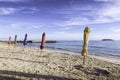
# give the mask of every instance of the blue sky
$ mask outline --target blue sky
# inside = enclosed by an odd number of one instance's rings
[[[43,32],[46,32],[46,36],[47,40],[82,40],[83,38],[83,31],[85,27],[85,26],[89,26],[91,30],[90,36],[90,40],[100,40],[104,38],[109,38],[117,40],[120,40],[120,0],[0,0],[0,39],[8,39],[9,36],[11,36],[13,40],[16,34],[18,35],[18,39],[23,39],[25,34],[27,33],[28,35],[28,39],[41,39],[41,36]]]

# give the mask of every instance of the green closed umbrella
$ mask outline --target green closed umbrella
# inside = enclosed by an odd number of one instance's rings
[[[14,44],[15,46],[17,43],[17,35],[15,35]]]

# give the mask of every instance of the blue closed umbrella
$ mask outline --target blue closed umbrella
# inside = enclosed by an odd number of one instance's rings
[[[24,46],[27,45],[27,34],[25,34],[25,36],[23,44]]]

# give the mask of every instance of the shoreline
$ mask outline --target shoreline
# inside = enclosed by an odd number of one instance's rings
[[[6,76],[8,78],[10,78],[6,80],[13,79],[13,78],[17,80],[19,79],[26,80],[26,79],[28,80],[32,79],[33,80],[50,80],[48,79],[55,80],[99,80],[99,79],[103,80],[107,79],[110,80],[110,79],[114,80],[118,80],[120,75],[120,64],[116,64],[99,59],[92,57],[87,56],[86,65],[83,65],[83,57],[78,55],[68,54],[63,54],[60,52],[55,52],[54,50],[50,50],[44,49],[42,52],[42,54],[38,48],[28,47],[16,46],[16,47],[12,45],[11,46],[7,46],[9,45],[5,43],[0,43],[0,79],[4,79],[5,80]]]
[[[89,52],[88,57],[92,57],[95,58],[109,62],[116,64],[120,64],[120,56],[108,54],[96,54],[90,53]],[[55,52],[64,54],[77,55],[81,56],[81,53],[79,53],[67,51],[63,50],[65,51],[54,49],[47,49],[45,50],[50,50],[51,52],[51,50]]]
[[[120,55],[104,54],[105,53],[100,54],[94,53],[89,53],[88,56],[91,57],[95,58],[109,62],[117,64],[120,64]],[[53,51],[58,53],[67,54],[73,55],[77,55],[81,56],[81,53],[75,52],[64,50],[55,49],[49,48],[45,48],[45,50]],[[40,49],[36,47],[31,47],[31,48],[35,48]],[[24,46],[19,45],[22,47]],[[31,46],[26,46],[29,47]]]
[[[103,60],[108,62],[110,62],[115,64],[120,64],[120,55],[104,54],[103,52],[102,54],[97,54],[97,53],[90,53],[88,54],[89,57],[93,57],[93,58],[96,58],[101,60]],[[59,50],[59,49],[45,48],[45,50],[53,51],[58,53],[62,53],[62,54],[78,55],[81,56],[81,53],[78,53],[78,52],[67,51],[67,50]],[[31,48],[37,48],[37,47],[31,47]],[[20,45],[21,47],[24,47],[22,45]],[[30,46],[27,46],[27,47],[30,47]],[[18,45],[19,46],[19,45]]]

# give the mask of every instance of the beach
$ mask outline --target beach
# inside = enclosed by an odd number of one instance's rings
[[[120,78],[120,63],[118,60],[120,59],[110,60],[112,59],[107,59],[97,56],[88,56],[85,65],[82,64],[82,60],[83,58],[81,55],[67,54],[62,53],[51,50],[43,49],[42,52],[37,48],[30,47],[14,46],[15,45],[8,46],[8,44],[1,42],[0,45],[0,79],[9,80],[119,80]]]

